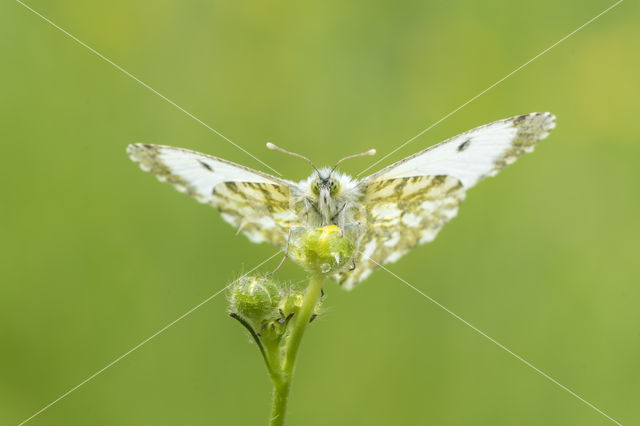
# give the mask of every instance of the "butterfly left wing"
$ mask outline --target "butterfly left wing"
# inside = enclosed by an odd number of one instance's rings
[[[363,235],[359,245],[355,269],[338,274],[335,278],[349,290],[369,275],[378,265],[396,261],[413,247],[433,240],[441,228],[457,214],[458,207],[465,196],[465,191],[487,176],[493,176],[524,153],[531,152],[538,141],[546,137],[555,125],[555,117],[549,113],[532,113],[494,122],[474,129],[426,149],[387,167],[363,180],[364,196],[362,201],[363,211],[360,215],[363,228]]]
[[[253,242],[269,242],[284,249],[290,227],[301,225],[300,217],[295,211],[293,201],[298,190],[296,184],[222,159],[193,151],[167,146],[144,144],[134,144],[127,147],[127,151],[132,160],[139,163],[141,168],[154,174],[161,181],[171,183],[178,191],[186,193],[200,202],[208,204],[219,209],[222,218],[243,233]]]

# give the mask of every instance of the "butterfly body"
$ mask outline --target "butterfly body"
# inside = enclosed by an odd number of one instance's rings
[[[254,242],[269,242],[285,250],[289,233],[292,227],[337,225],[344,229],[345,224],[359,224],[355,269],[335,274],[334,278],[349,290],[364,279],[379,265],[396,261],[415,246],[433,240],[441,228],[455,215],[467,191],[485,177],[493,176],[524,153],[531,152],[538,141],[545,138],[555,126],[555,117],[549,113],[532,113],[498,121],[476,128],[421,151],[360,180],[329,168],[316,169],[309,178],[298,182],[289,181],[218,158],[185,149],[158,145],[134,144],[127,148],[130,157],[148,171],[199,201],[217,208],[223,218]]]

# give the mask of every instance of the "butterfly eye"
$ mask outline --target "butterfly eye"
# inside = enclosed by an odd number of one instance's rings
[[[314,195],[319,195],[319,185],[317,181],[314,181],[311,185],[311,189]]]
[[[339,192],[340,188],[339,182],[336,181],[332,179],[330,182],[329,186],[330,188],[330,195],[333,196],[334,196]]]

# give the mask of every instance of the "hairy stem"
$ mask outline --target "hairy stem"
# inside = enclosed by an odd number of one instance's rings
[[[270,426],[282,426],[284,423],[284,419],[291,381],[301,340],[312,315],[315,307],[321,295],[321,290],[324,279],[323,275],[315,274],[311,278],[304,297],[303,303],[299,311],[292,319],[293,322],[290,335],[285,350],[285,355],[279,374],[272,374],[273,387],[274,386]]]
[[[284,423],[284,417],[286,410],[290,385],[290,381],[287,381],[278,383],[274,380],[273,384],[272,411],[269,426],[282,426]]]
[[[293,372],[294,367],[301,340],[312,315],[315,307],[321,296],[321,291],[324,278],[322,275],[313,275],[307,288],[303,303],[297,315],[291,320],[295,321],[292,328],[291,333],[287,347],[287,355],[283,367],[284,373],[290,376]]]

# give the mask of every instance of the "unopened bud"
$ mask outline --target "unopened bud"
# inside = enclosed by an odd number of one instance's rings
[[[282,301],[283,293],[282,289],[270,279],[265,277],[242,277],[233,285],[230,291],[230,310],[239,315],[251,324],[255,330],[259,330],[264,323],[278,316],[278,307]]]

